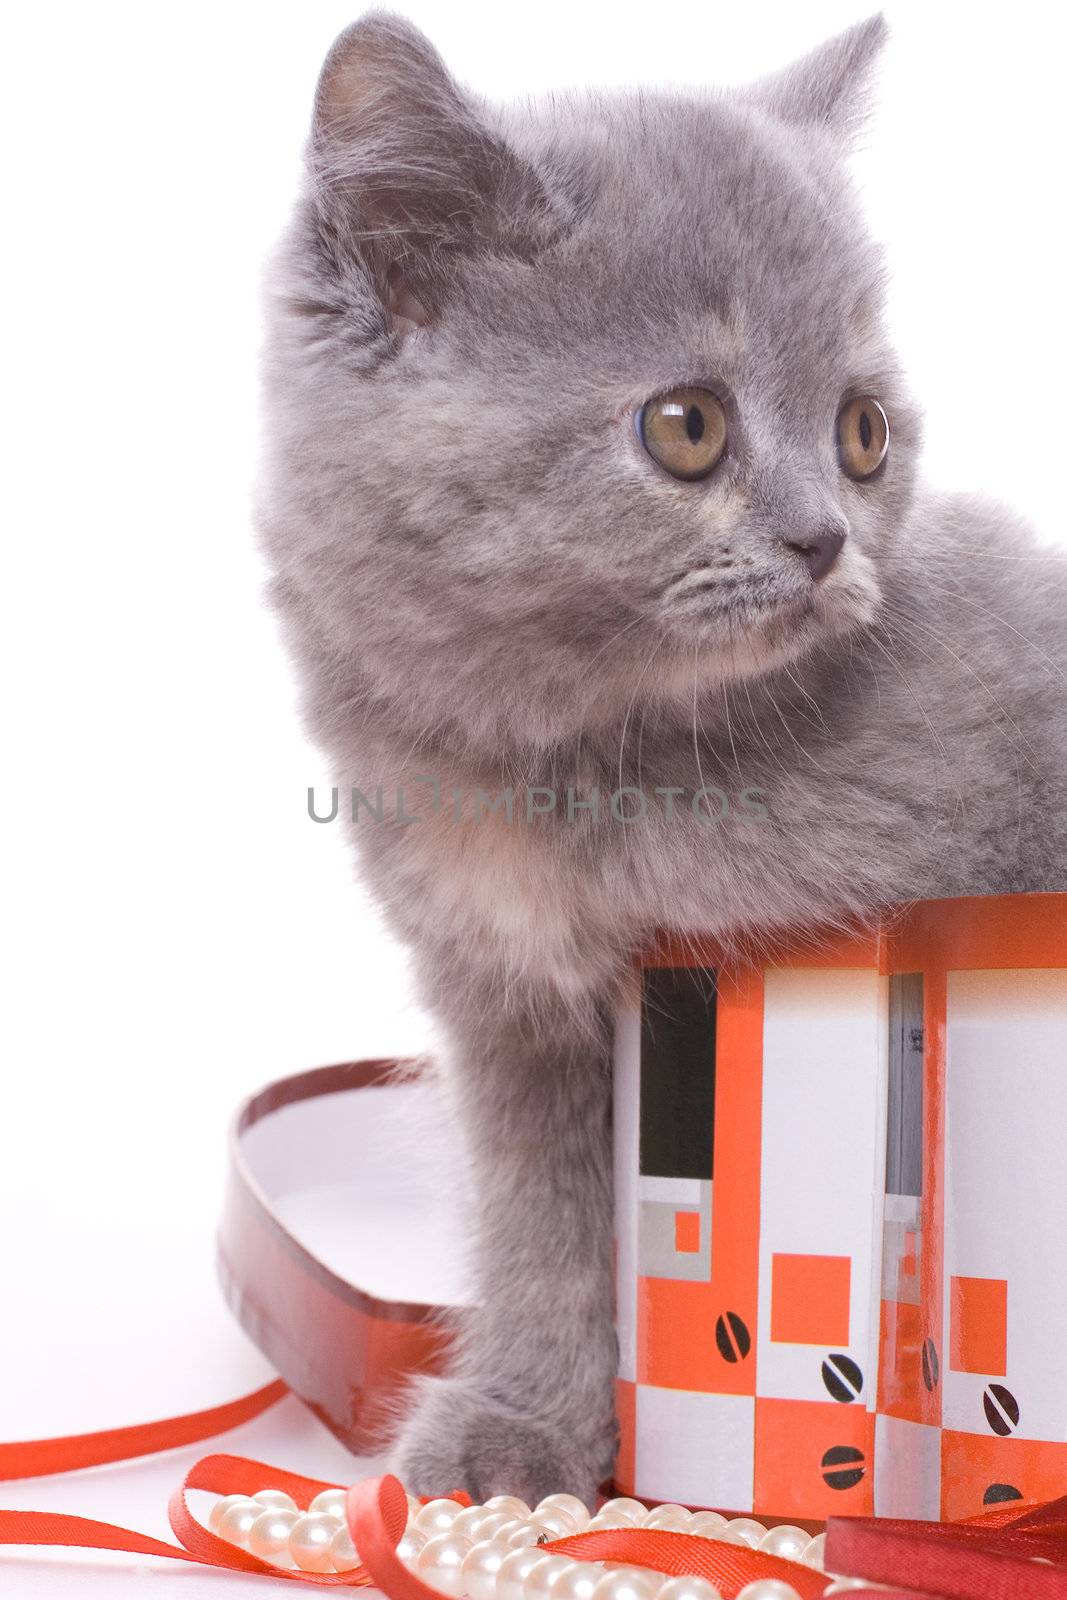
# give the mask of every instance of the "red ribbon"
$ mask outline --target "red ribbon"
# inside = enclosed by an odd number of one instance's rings
[[[346,1510],[349,1528],[364,1565],[349,1572],[320,1574],[279,1568],[226,1541],[202,1525],[187,1507],[186,1492],[198,1488],[218,1495],[251,1494],[265,1487],[284,1489],[303,1510],[322,1489],[340,1487],[240,1457],[216,1453],[197,1461],[170,1499],[169,1520],[179,1544],[170,1544],[112,1524],[55,1512],[0,1510],[0,1545],[89,1547],[160,1557],[322,1586],[378,1587],[392,1600],[441,1600],[440,1594],[407,1568],[395,1553],[409,1514],[404,1488],[393,1475],[363,1480],[348,1489]],[[831,1570],[894,1588],[854,1590],[858,1600],[994,1600],[1067,1600],[1067,1496],[1045,1505],[1000,1508],[964,1523],[936,1524],[885,1519],[835,1518],[828,1522],[826,1560]],[[811,1568],[749,1549],[678,1532],[643,1528],[586,1532],[545,1544],[544,1551],[581,1560],[623,1562],[674,1575],[700,1575],[732,1600],[746,1584],[761,1578],[781,1578],[805,1600],[818,1600],[829,1579]],[[0,1478],[45,1475],[161,1451],[200,1440],[260,1414],[289,1391],[278,1381],[229,1405],[149,1424],[66,1438],[0,1445]],[[463,1491],[445,1496],[470,1504]]]
[[[927,1600],[1067,1600],[1067,1496],[1042,1505],[1003,1507],[960,1523],[928,1523],[885,1518],[832,1518],[827,1526],[826,1563],[833,1571],[895,1586],[912,1596],[917,1592]]]
[[[42,1440],[0,1444],[0,1480],[22,1479],[55,1474],[129,1459],[203,1441],[255,1418],[285,1397],[289,1388],[280,1378],[246,1396],[219,1406],[172,1418],[105,1431]]]

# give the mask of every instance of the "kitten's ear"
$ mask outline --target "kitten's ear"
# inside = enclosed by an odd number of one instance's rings
[[[789,67],[754,84],[747,94],[780,120],[796,126],[828,128],[846,148],[867,118],[872,73],[889,31],[883,15],[878,13],[824,43]]]
[[[334,247],[355,254],[370,273],[399,331],[433,319],[450,264],[460,255],[494,251],[530,256],[545,244],[552,230],[551,207],[536,174],[484,123],[475,103],[457,86],[429,41],[407,21],[384,12],[370,12],[340,35],[326,59],[316,93],[310,160],[319,208]]]

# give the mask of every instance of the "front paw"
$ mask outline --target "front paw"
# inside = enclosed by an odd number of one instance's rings
[[[420,1386],[415,1406],[396,1437],[389,1465],[410,1493],[443,1495],[454,1489],[463,1489],[478,1503],[496,1494],[514,1494],[533,1506],[551,1492],[573,1493],[594,1506],[598,1487],[612,1472],[615,1441],[613,1425],[605,1425],[599,1437],[588,1438],[583,1431],[584,1418],[577,1418],[575,1428],[565,1428],[507,1408],[479,1394],[466,1379],[426,1379]]]

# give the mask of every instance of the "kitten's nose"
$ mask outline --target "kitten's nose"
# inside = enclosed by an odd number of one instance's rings
[[[848,530],[847,525],[839,521],[829,521],[819,524],[808,531],[785,540],[787,547],[797,552],[805,562],[813,580],[819,581],[832,569],[844,545]]]

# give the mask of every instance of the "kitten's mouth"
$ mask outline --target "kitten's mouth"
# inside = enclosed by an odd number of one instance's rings
[[[732,677],[752,675],[804,654],[809,648],[869,621],[875,612],[874,597],[860,585],[835,577],[831,581],[794,587],[741,580],[686,586],[685,592],[670,595],[668,602],[660,606],[660,622],[667,632],[690,652],[696,652],[710,675]]]
[[[717,583],[691,587],[663,608],[662,617],[672,631],[710,636],[749,630],[786,629],[825,615],[827,607],[823,590],[809,583],[802,588],[768,592],[766,585],[735,581],[727,584]]]

